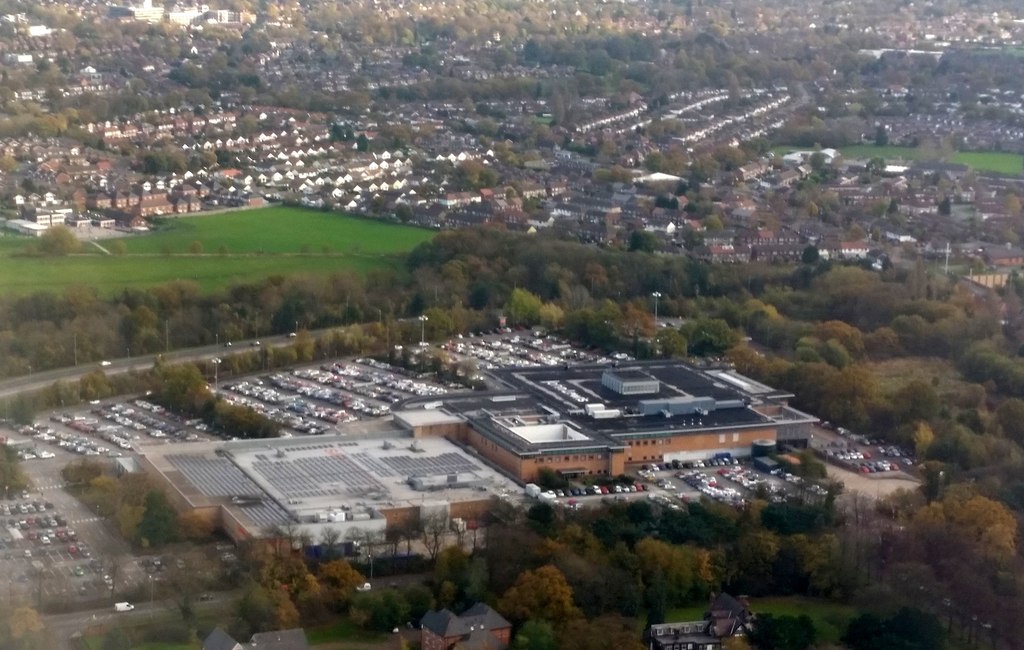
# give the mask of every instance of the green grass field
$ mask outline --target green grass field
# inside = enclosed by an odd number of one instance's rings
[[[313,646],[335,642],[381,643],[389,637],[385,634],[361,629],[348,619],[343,619],[336,623],[326,626],[310,628],[306,629],[308,642]]]
[[[276,274],[325,273],[346,270],[361,272],[394,265],[398,255],[433,237],[433,231],[312,210],[276,207],[226,214],[165,220],[158,232],[124,238],[127,255],[105,255],[89,244],[83,247],[84,253],[60,258],[27,257],[16,255],[31,245],[32,239],[0,237],[0,294],[25,294],[37,291],[59,291],[76,283],[95,287],[106,296],[128,287],[147,287],[174,280],[193,280],[207,291]],[[189,254],[193,242],[200,242],[203,254]]]
[[[856,609],[850,606],[819,599],[793,596],[793,597],[751,598],[751,610],[757,614],[765,614],[795,616],[806,614],[812,619],[817,633],[817,644],[838,643],[848,624],[856,615]],[[669,610],[666,614],[666,621],[685,621],[702,620],[707,605],[696,606]]]
[[[948,162],[963,164],[978,171],[989,171],[1011,175],[1024,173],[1024,157],[1018,154],[998,152],[955,152],[948,158]],[[880,147],[868,144],[847,146],[840,149],[844,157],[858,159],[880,157],[888,161],[914,161],[937,155],[937,151],[911,147],[885,146]],[[789,146],[778,146],[771,148],[778,156],[804,148]]]
[[[390,254],[407,251],[432,237],[433,233],[427,230],[325,212],[285,207],[271,207],[225,214],[164,220],[166,227],[151,234],[126,240],[129,254],[148,253],[159,254],[168,250],[175,253],[188,253],[193,242],[200,242],[205,253],[215,253],[223,245],[229,254],[322,252],[325,246],[331,252],[354,253],[370,255]]]

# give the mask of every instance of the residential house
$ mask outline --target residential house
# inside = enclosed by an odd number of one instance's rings
[[[511,640],[511,623],[486,604],[477,603],[461,614],[457,615],[446,609],[428,612],[421,620],[421,650],[450,650],[456,647],[460,650],[504,650],[509,647]]]
[[[746,597],[735,598],[727,594],[712,595],[708,609],[703,620],[653,625],[645,633],[647,643],[650,650],[722,650],[725,639],[735,636],[742,636],[751,630],[755,622],[755,616],[750,610]]]
[[[995,267],[1020,267],[1024,266],[1024,251],[1011,247],[992,247],[984,248],[984,258],[987,263]]]
[[[216,628],[203,641],[202,650],[309,650],[309,644],[303,629],[299,628],[287,630],[258,633],[253,635],[248,643],[241,643],[237,641],[220,628]]]

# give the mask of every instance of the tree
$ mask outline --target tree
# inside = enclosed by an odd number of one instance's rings
[[[252,633],[271,629],[274,624],[275,615],[274,608],[274,602],[268,589],[260,585],[254,583],[247,588],[237,602],[235,610],[236,615],[244,630],[244,636],[250,636]]]
[[[843,644],[851,650],[874,650],[878,648],[899,648],[903,650],[925,650],[945,647],[946,635],[941,623],[934,615],[912,608],[902,608],[892,617],[885,619],[871,613],[862,614],[851,621],[842,639]]]
[[[504,593],[498,604],[498,610],[515,622],[524,622],[528,620],[541,620],[557,623],[563,623],[581,616],[581,612],[574,604],[572,590],[561,571],[553,565],[546,565],[537,569],[520,574],[513,585]]]
[[[935,436],[931,427],[925,422],[918,422],[915,426],[913,437],[915,448],[915,452],[918,458],[922,458],[926,457],[927,452],[935,440]]]
[[[687,337],[690,342],[689,347],[689,353],[696,356],[719,355],[738,343],[739,337],[724,319],[706,319],[702,318],[693,321],[687,325]]]
[[[775,616],[766,614],[758,616],[756,624],[749,634],[750,641],[760,650],[805,650],[814,644],[816,636],[813,620],[808,615],[792,616]]]
[[[656,337],[657,350],[663,358],[680,358],[685,356],[687,352],[688,344],[684,336],[677,330],[673,328],[665,328],[658,331]]]
[[[997,422],[1002,433],[1007,437],[1021,445],[1024,446],[1024,400],[1016,398],[1010,398],[1003,401],[995,411],[995,421]]]
[[[45,255],[52,256],[64,256],[78,251],[80,247],[80,243],[71,230],[65,226],[60,225],[51,227],[44,232],[38,241],[38,250]]]
[[[801,257],[802,263],[809,265],[817,263],[820,257],[817,247],[809,244],[803,251]]]
[[[952,211],[951,200],[949,196],[944,196],[938,204],[938,214],[942,216],[950,216]]]
[[[357,571],[346,560],[334,560],[320,566],[317,575],[317,579],[320,585],[322,599],[326,605],[336,611],[343,612],[348,608],[357,587],[365,583],[365,577]]]
[[[12,612],[8,618],[7,625],[12,638],[16,640],[20,640],[27,639],[42,632],[46,628],[39,614],[35,609],[23,606],[16,609]]]
[[[145,547],[158,547],[178,539],[179,533],[177,516],[164,493],[158,490],[152,490],[146,494],[144,506],[145,510],[139,523],[137,531],[138,541]]]
[[[442,512],[437,512],[423,517],[421,523],[421,527],[422,541],[432,562],[436,558],[445,541],[450,533],[449,521],[447,516]]]
[[[658,246],[658,239],[654,234],[641,230],[634,230],[630,235],[628,249],[632,252],[653,252],[657,250]]]
[[[874,140],[875,146],[884,147],[889,144],[889,138],[887,130],[885,126],[880,124],[876,127],[876,131]]]
[[[505,312],[509,318],[509,322],[516,325],[535,325],[539,320],[543,304],[540,298],[527,290],[516,288],[511,293],[505,305]]]
[[[357,594],[351,607],[353,620],[364,627],[381,631],[390,631],[394,628],[405,624],[409,620],[410,606],[399,592],[393,589],[389,589],[379,592],[365,592]]]
[[[565,622],[561,627],[559,635],[559,650],[644,650],[644,645],[637,634],[633,619],[613,615],[599,617],[592,620],[575,619]]]
[[[950,488],[941,502],[933,502],[916,513],[914,524],[920,530],[945,528],[949,535],[973,547],[980,555],[997,559],[1013,558],[1016,550],[1017,524],[1012,512],[1003,504],[983,496],[965,494],[966,490]]]
[[[559,650],[555,632],[550,622],[543,620],[527,620],[519,630],[512,645],[512,650]]]

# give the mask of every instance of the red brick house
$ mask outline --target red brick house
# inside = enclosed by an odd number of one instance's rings
[[[428,612],[421,620],[421,650],[450,650],[457,647],[461,650],[507,650],[511,641],[511,624],[493,609],[482,603],[478,603],[467,610],[460,616],[446,609]]]

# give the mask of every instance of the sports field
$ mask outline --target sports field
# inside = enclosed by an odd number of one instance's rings
[[[1017,154],[998,152],[954,152],[947,157],[946,162],[963,164],[978,171],[989,171],[1011,175],[1018,175],[1024,172],[1024,156]],[[840,150],[844,157],[857,159],[882,158],[888,162],[897,161],[912,161],[937,157],[942,152],[920,148],[892,146],[877,146],[866,144],[842,147]],[[787,146],[777,146],[772,148],[776,154],[781,155],[806,148]]]
[[[33,244],[31,239],[0,238],[0,294],[22,294],[38,291],[60,291],[74,283],[93,286],[106,296],[127,287],[145,287],[175,280],[195,280],[205,291],[241,282],[255,281],[267,276],[303,273],[327,273],[342,270],[364,271],[394,265],[399,255],[432,238],[432,231],[337,214],[295,208],[273,207],[224,214],[165,220],[158,232],[99,242],[108,249],[123,240],[127,254],[107,256],[88,244],[80,254],[56,258],[25,257],[17,254]]]
[[[194,242],[199,242],[204,253],[216,253],[222,245],[229,254],[264,253],[288,254],[329,252],[380,255],[407,251],[432,237],[432,233],[426,230],[333,213],[286,207],[272,207],[208,216],[189,217],[163,220],[153,234],[125,240],[130,254],[149,253],[187,253]]]

